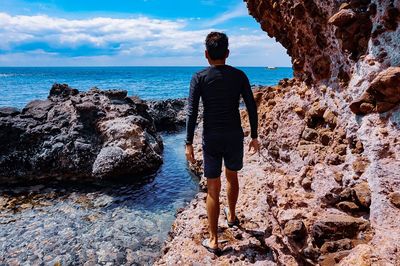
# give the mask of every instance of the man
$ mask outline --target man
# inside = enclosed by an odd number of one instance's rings
[[[227,193],[229,208],[224,209],[228,226],[231,227],[239,222],[236,216],[235,209],[239,193],[238,172],[243,166],[243,143],[244,135],[240,119],[239,106],[240,96],[242,96],[247,108],[251,129],[251,140],[249,150],[259,151],[259,146],[257,132],[258,122],[256,105],[247,76],[240,70],[225,64],[229,55],[228,38],[224,33],[212,32],[207,36],[205,43],[206,47],[205,56],[211,66],[193,75],[191,82],[188,103],[187,122],[186,155],[188,161],[194,163],[194,153],[192,144],[197,117],[200,97],[202,98],[204,111],[203,116],[203,145],[204,175],[207,179],[207,188],[208,192],[206,201],[209,226],[210,238],[204,240],[202,244],[211,252],[218,252],[218,237],[217,232],[219,212],[219,197],[221,186],[220,178],[223,159],[227,181]]]

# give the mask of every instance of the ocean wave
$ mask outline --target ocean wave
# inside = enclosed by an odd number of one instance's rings
[[[9,77],[16,76],[16,74],[8,74],[0,73],[0,78],[3,77]]]

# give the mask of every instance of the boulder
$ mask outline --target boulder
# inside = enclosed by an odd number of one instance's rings
[[[359,232],[368,229],[369,225],[368,221],[361,218],[355,218],[351,216],[347,215],[333,214],[329,214],[314,223],[312,227],[312,235],[317,245],[320,246],[327,241],[333,241],[346,238],[352,238],[356,237]]]
[[[154,173],[162,163],[162,155],[163,147],[161,138],[156,131],[152,120],[145,108],[126,97],[127,92],[115,90],[104,91],[94,88],[86,92],[80,92],[66,85],[55,84],[51,89],[48,99],[32,101],[25,106],[20,113],[12,109],[2,110],[0,117],[0,183],[16,183],[46,179],[83,180],[115,179],[124,177],[133,180],[141,176]]]

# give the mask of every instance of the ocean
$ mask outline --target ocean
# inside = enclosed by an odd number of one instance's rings
[[[188,169],[184,153],[185,131],[162,133],[164,145],[164,162],[156,174],[144,179],[141,184],[84,184],[50,183],[16,187],[0,186],[0,265],[16,264],[31,265],[82,265],[88,263],[106,265],[151,265],[157,258],[174,220],[177,209],[184,207],[192,200],[198,191],[198,178],[192,175]],[[94,86],[104,89],[127,89],[129,95],[136,95],[144,99],[162,99],[187,97],[188,87],[192,74],[202,68],[200,67],[60,67],[58,68],[0,68],[0,106],[12,106],[21,108],[34,99],[45,99],[53,83],[66,83],[82,91],[87,90]],[[243,67],[242,69],[249,77],[251,84],[275,85],[280,79],[293,76],[290,68],[280,68],[273,70]]]
[[[101,89],[122,89],[127,90],[130,96],[136,95],[144,99],[156,99],[179,98],[187,97],[189,83],[193,73],[202,69],[204,67],[0,67],[0,106],[12,106],[20,108],[24,107],[28,102],[34,99],[43,99],[47,97],[52,84],[57,83],[65,83],[81,91],[85,91],[93,87],[97,87]],[[247,74],[252,85],[273,85],[283,78],[288,78],[292,77],[292,68],[285,68],[269,69],[262,67],[238,67]]]

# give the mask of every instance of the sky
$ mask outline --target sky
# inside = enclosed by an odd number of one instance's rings
[[[245,3],[241,0],[72,0],[0,0],[0,66],[203,66],[207,64],[204,54],[204,39],[209,31],[223,31],[229,36],[231,53],[227,63],[238,66],[291,66],[290,59],[282,46],[260,29],[260,25],[248,14]]]

